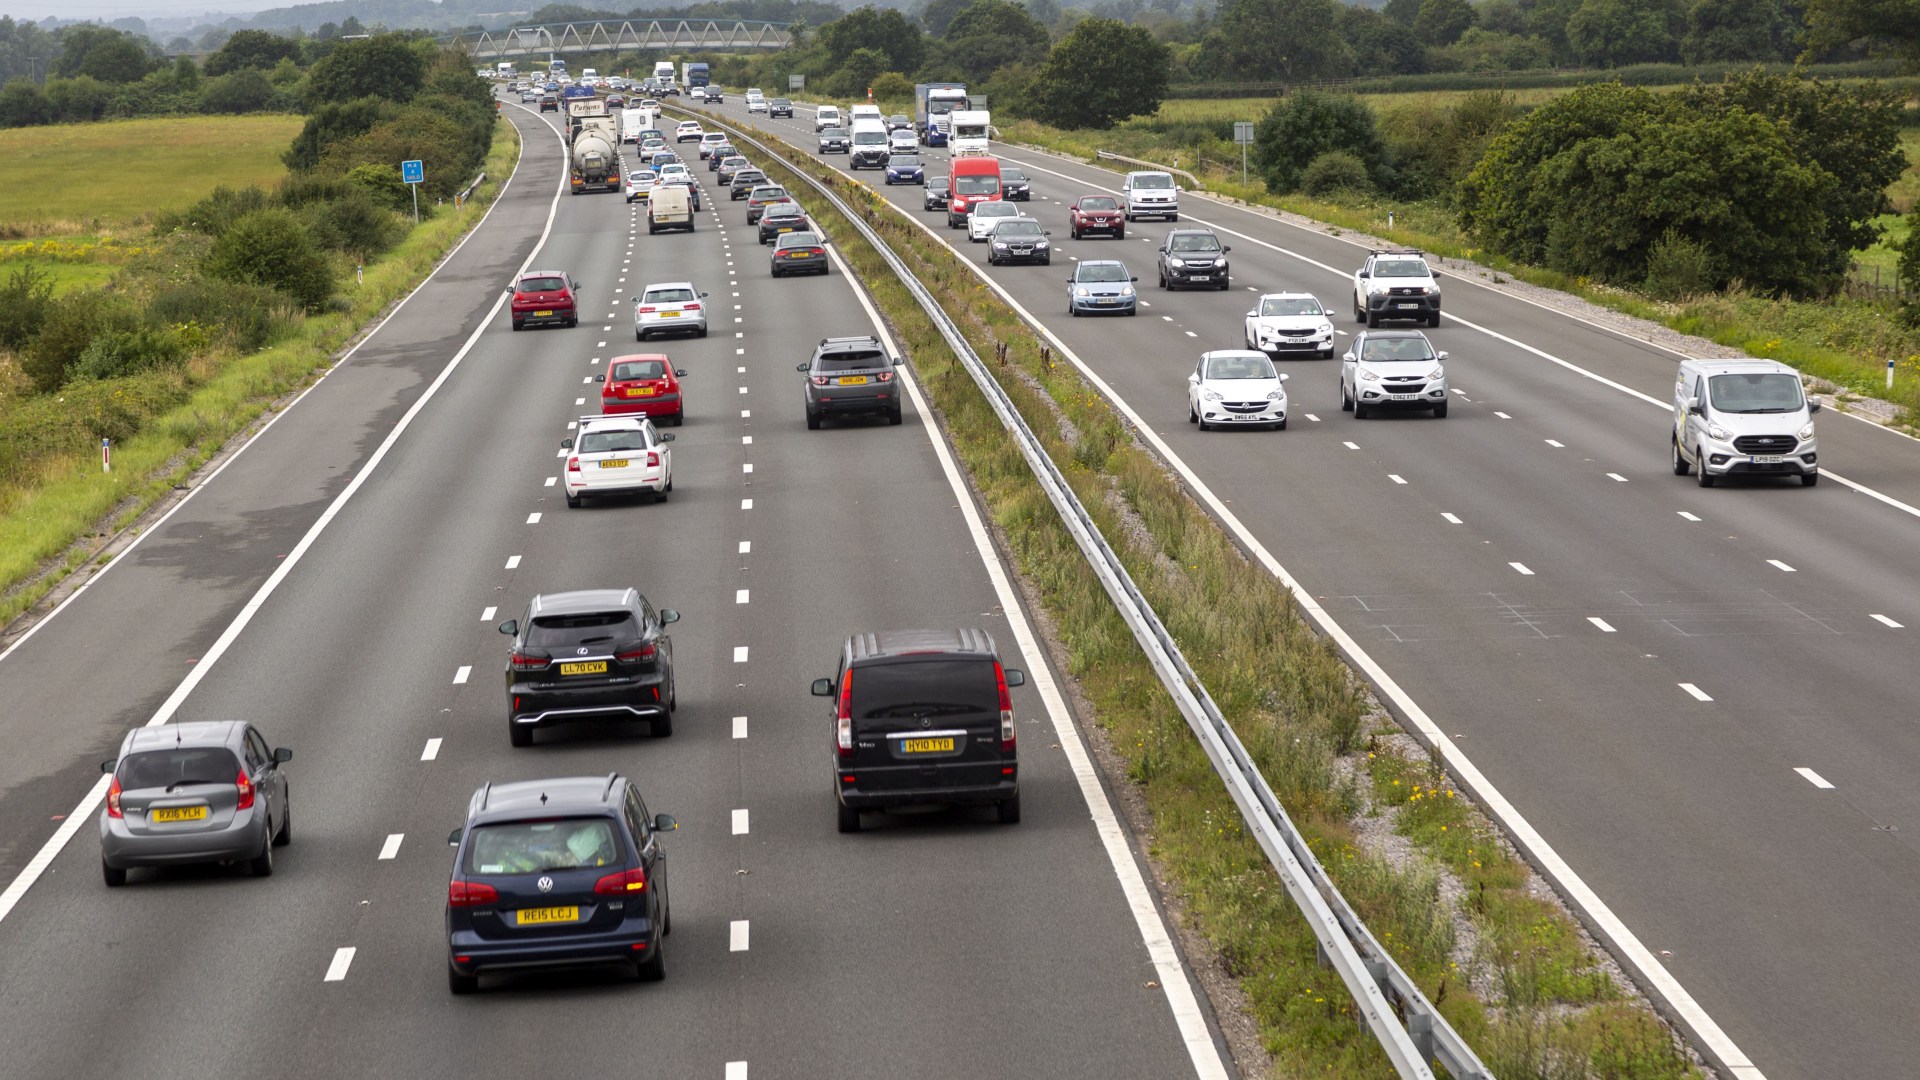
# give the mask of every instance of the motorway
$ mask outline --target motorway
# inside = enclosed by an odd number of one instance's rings
[[[646,235],[644,215],[615,195],[565,196],[561,141],[549,118],[508,106],[526,141],[522,164],[483,225],[377,332],[54,615],[0,656],[0,812],[5,820],[0,903],[0,1056],[10,1077],[256,1075],[268,1060],[299,1077],[628,1074],[685,1078],[1231,1076],[1189,976],[976,512],[915,397],[903,426],[853,423],[807,432],[793,367],[822,336],[871,332],[875,321],[844,274],[772,281],[739,204],[709,197],[694,234]],[[617,771],[633,776],[651,807],[682,823],[667,839],[675,923],[664,984],[639,987],[627,976],[524,977],[457,1000],[444,987],[447,836],[481,782]],[[1006,828],[973,811],[871,818],[862,835],[834,831],[826,714],[806,688],[855,629],[981,625],[1034,681],[1014,697],[1021,724],[1024,823]],[[99,766],[128,728],[159,720],[240,717],[289,748],[295,838],[264,881],[235,870],[134,872],[129,887],[108,891],[98,873]],[[560,730],[517,752],[506,740],[496,621],[519,615],[534,592],[629,583],[684,617],[674,628],[680,707],[671,739],[653,740],[614,724]],[[664,351],[689,372],[669,502],[608,501],[569,511],[554,483],[570,421],[596,409],[594,377],[615,354]],[[687,279],[713,294],[710,336],[632,344],[629,298],[649,281]],[[528,264],[576,275],[588,301],[579,328],[510,332],[500,292]]]
[[[1451,418],[1391,415],[1362,422],[1339,410],[1338,361],[1285,358],[1293,420],[1286,431],[1199,432],[1185,422],[1184,378],[1204,348],[1242,348],[1243,317],[1258,291],[1314,291],[1351,333],[1350,282],[1364,245],[1188,194],[1178,227],[1211,226],[1231,245],[1232,290],[1168,293],[1155,289],[1154,252],[1172,225],[1139,221],[1123,240],[1068,238],[1065,206],[1080,194],[1117,193],[1120,174],[1044,153],[995,147],[1034,178],[1030,214],[1052,229],[1053,266],[985,268],[986,250],[920,207],[921,189],[856,173],[980,267],[1119,402],[1249,548],[1271,553],[1400,690],[1453,744],[1597,896],[1585,916],[1617,942],[1628,937],[1697,1001],[1671,1006],[1696,1034],[1718,1022],[1723,1061],[1752,1061],[1739,1076],[1820,1079],[1913,1075],[1920,1037],[1910,1019],[1920,971],[1920,928],[1910,916],[1920,885],[1920,736],[1909,710],[1920,602],[1920,444],[1831,410],[1819,418],[1824,485],[1738,481],[1705,491],[1670,473],[1667,436],[1676,355],[1501,291],[1447,274],[1443,326],[1428,335],[1450,354]],[[1074,258],[1122,258],[1142,280],[1140,316],[1115,320],[1066,317],[1065,279]],[[810,111],[775,122],[729,102],[718,111],[814,152]]]

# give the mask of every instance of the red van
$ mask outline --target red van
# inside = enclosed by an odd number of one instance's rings
[[[948,202],[946,212],[948,228],[960,228],[965,226],[972,206],[980,202],[999,201],[1003,198],[999,162],[992,156],[968,156],[953,158],[948,179]]]

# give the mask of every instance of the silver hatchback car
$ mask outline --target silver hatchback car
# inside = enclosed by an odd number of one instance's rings
[[[635,341],[644,341],[654,333],[691,332],[697,337],[706,337],[708,327],[703,301],[709,294],[696,290],[690,282],[651,283],[633,300]]]
[[[130,867],[246,862],[254,876],[268,876],[273,870],[272,848],[291,842],[289,784],[280,766],[292,758],[287,748],[271,748],[255,727],[242,721],[189,723],[136,729],[125,735],[117,758],[102,762],[102,771],[112,776],[100,822],[103,878],[109,887],[125,885]]]

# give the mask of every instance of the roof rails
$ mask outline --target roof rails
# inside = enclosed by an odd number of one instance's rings
[[[602,801],[607,802],[612,796],[613,790],[619,779],[619,773],[608,773],[607,784],[603,792]]]
[[[1424,257],[1424,253],[1421,249],[1403,248],[1378,248],[1380,249],[1370,249],[1370,255],[1411,255]]]
[[[481,790],[479,802],[480,803],[479,810],[487,810],[492,784],[491,780],[485,784]]]
[[[583,429],[589,422],[615,421],[620,422],[636,421],[647,419],[643,416],[633,415],[592,414],[579,416],[576,423]]]

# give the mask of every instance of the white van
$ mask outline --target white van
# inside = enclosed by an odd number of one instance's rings
[[[822,105],[817,110],[815,116],[816,133],[829,127],[838,127],[843,126],[841,114],[837,107],[832,105]]]
[[[695,224],[687,189],[677,185],[655,186],[648,199],[648,234],[654,234],[664,229],[682,229],[695,232]]]
[[[1817,445],[1813,415],[1820,411],[1820,403],[1807,397],[1797,370],[1776,361],[1760,359],[1686,359],[1680,363],[1674,389],[1670,449],[1673,471],[1678,476],[1696,475],[1699,487],[1711,487],[1719,478],[1736,475],[1797,476],[1805,487],[1818,484]]]
[[[623,110],[621,114],[621,142],[629,144],[637,144],[639,132],[650,126],[650,116],[645,110]]]
[[[851,169],[884,168],[892,151],[888,132],[883,121],[875,119],[856,117],[853,121],[851,136]]]
[[[866,103],[852,105],[849,111],[849,118],[852,123],[856,124],[863,120],[871,120],[885,124],[885,115],[877,105]]]
[[[1146,217],[1160,217],[1177,222],[1179,217],[1178,188],[1171,174],[1160,171],[1135,171],[1127,174],[1123,181],[1122,196],[1122,207],[1126,220],[1130,222]]]

